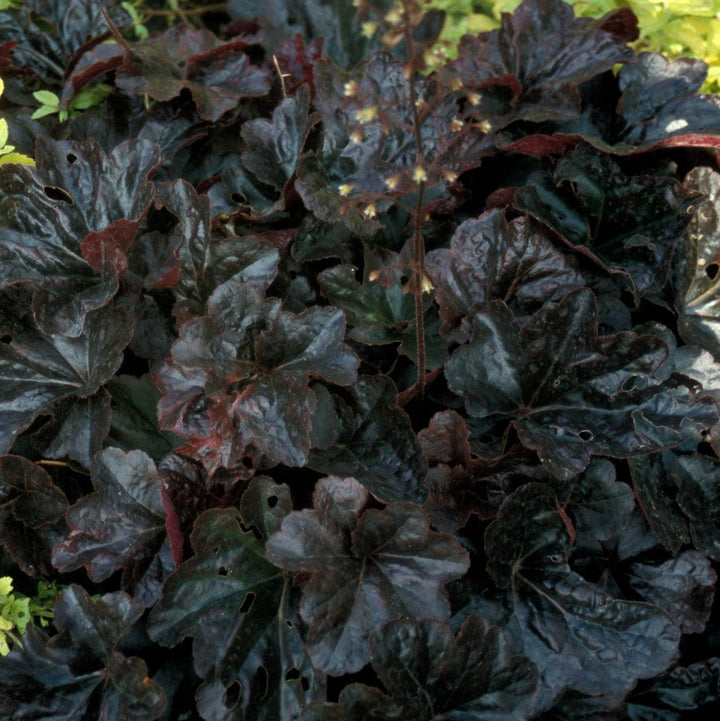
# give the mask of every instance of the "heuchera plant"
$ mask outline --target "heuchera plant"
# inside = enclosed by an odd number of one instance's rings
[[[58,584],[52,625],[29,624],[0,663],[0,718],[43,719],[345,721],[387,720],[684,719],[689,712],[719,710],[720,666],[715,588],[720,557],[720,99],[697,93],[707,74],[702,61],[633,53],[637,22],[627,8],[595,20],[577,17],[561,0],[528,0],[496,30],[462,39],[456,58],[430,73],[425,64],[444,19],[413,1],[235,0],[171,26],[143,7],[147,38],[138,39],[124,2],[92,0],[29,0],[0,10],[0,68],[8,142],[36,166],[5,162],[0,168],[0,574],[11,578],[18,596],[32,596],[39,581]],[[54,97],[51,113],[38,112],[38,92]]]

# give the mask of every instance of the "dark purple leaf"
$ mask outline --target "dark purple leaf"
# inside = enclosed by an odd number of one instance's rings
[[[146,574],[157,575],[159,570],[153,567],[155,556],[168,552],[162,548],[167,544],[164,507],[162,502],[159,476],[153,462],[144,452],[137,450],[126,453],[114,448],[108,448],[97,455],[91,469],[95,492],[83,497],[68,510],[67,519],[71,532],[68,540],[56,546],[53,553],[53,565],[64,573],[85,566],[92,581],[99,582],[106,579],[119,569],[123,570],[122,586],[134,590]],[[162,577],[154,590],[159,594]],[[150,605],[157,599],[150,597]]]
[[[74,337],[45,335],[36,327],[30,306],[31,293],[26,286],[17,286],[0,292],[0,333],[4,339],[0,346],[0,450],[8,451],[18,434],[27,428],[37,416],[44,412],[51,412],[56,402],[66,399],[91,397],[117,371],[122,360],[122,352],[132,336],[132,323],[125,313],[107,306],[88,314],[80,337]]]
[[[369,493],[353,478],[329,477],[318,482],[313,497],[315,510],[290,513],[282,523],[280,532],[269,538],[266,555],[276,565],[298,574],[305,587],[299,612],[309,627],[306,647],[315,666],[334,675],[360,670],[370,658],[369,636],[385,622],[394,617],[447,619],[450,610],[443,584],[466,573],[469,563],[467,554],[451,535],[431,532],[426,515],[419,506],[407,503],[391,504],[381,511],[367,508]]]
[[[0,246],[0,286],[21,282],[31,283],[37,289],[33,302],[39,325],[46,332],[80,336],[87,313],[107,303],[117,290],[117,276],[127,268],[126,252],[152,199],[153,187],[148,178],[160,162],[155,145],[135,139],[122,144],[107,156],[95,141],[80,143],[53,141],[39,137],[36,152],[37,170],[19,165],[5,165],[0,172],[0,202],[13,207],[13,212],[3,216]]]
[[[649,687],[631,696],[627,708],[630,721],[681,721],[692,717],[701,718],[707,714],[709,719],[720,700],[720,658],[714,657],[686,667],[677,667],[669,673],[654,680]]]
[[[223,42],[207,29],[196,30],[185,25],[175,25],[159,35],[133,45],[133,51],[116,73],[116,85],[129,94],[146,94],[156,100],[167,101],[177,97],[185,89],[189,90],[200,118],[215,123],[227,112],[235,109],[243,98],[263,96],[269,91],[269,77],[267,71],[252,65],[244,50],[248,46],[242,41]]]
[[[416,622],[408,620],[393,620],[384,625],[371,639],[371,663],[388,694],[361,684],[353,684],[343,689],[338,704],[311,705],[302,717],[304,721],[350,721],[406,719],[429,721],[436,719],[470,719],[481,721],[503,718],[508,721],[526,719],[538,677],[533,664],[521,656],[513,656],[501,632],[478,616],[471,616],[463,625],[456,639],[445,623],[429,619]]]
[[[450,247],[431,251],[427,257],[427,270],[435,285],[435,297],[440,307],[443,335],[460,343],[467,339],[459,323],[489,300],[498,299],[505,301],[519,317],[530,315],[548,302],[558,301],[570,291],[586,284],[572,259],[557,248],[540,228],[524,216],[508,222],[502,211],[494,210],[459,225],[451,240]]]
[[[696,399],[693,390],[676,377],[660,382],[652,377],[668,355],[667,346],[657,337],[629,332],[597,337],[597,314],[593,293],[583,288],[566,296],[560,303],[542,308],[521,329],[505,303],[495,300],[473,316],[470,344],[456,351],[445,366],[449,387],[464,398],[469,415],[482,418],[498,413],[513,417],[522,444],[538,452],[540,459],[556,477],[567,478],[583,470],[593,454],[626,457],[676,446],[688,439],[700,440],[700,431],[716,423],[717,409],[712,399]]]
[[[703,633],[709,620],[715,593],[716,574],[707,558],[697,551],[689,550],[660,564],[640,563],[632,563],[625,572],[632,588],[646,600],[666,612],[684,634]]]
[[[707,75],[707,65],[701,60],[690,58],[682,58],[672,61],[657,53],[641,53],[636,61],[622,68],[618,77],[619,87],[622,94],[617,110],[625,124],[613,142],[636,148],[706,145],[717,146],[720,129],[720,99],[710,94],[697,94]]]
[[[252,532],[243,530],[235,510],[210,510],[198,518],[191,540],[195,555],[183,564],[166,582],[163,595],[150,614],[149,634],[162,645],[174,646],[187,636],[194,638],[193,651],[196,673],[205,680],[197,695],[198,706],[213,718],[234,719],[238,711],[258,719],[289,718],[305,704],[305,694],[300,683],[293,682],[291,671],[295,668],[311,684],[314,695],[323,678],[311,668],[297,638],[289,601],[292,594],[287,577],[265,559],[265,546]],[[288,488],[258,477],[248,490],[250,496],[244,505],[243,521],[247,526],[269,531],[290,508]],[[236,709],[231,700],[234,687],[239,698]],[[271,509],[266,502],[277,493],[277,502]],[[257,671],[262,667],[265,671],[266,684]]]
[[[680,631],[664,613],[650,604],[615,599],[571,570],[567,562],[567,552],[570,539],[566,523],[559,512],[556,498],[548,486],[530,483],[517,490],[501,507],[498,519],[489,526],[485,535],[485,548],[488,558],[487,570],[500,588],[508,588],[509,602],[514,610],[508,630],[522,640],[521,650],[539,668],[542,684],[538,704],[541,709],[549,707],[566,687],[591,695],[614,695],[629,691],[638,678],[649,678],[663,672],[677,656]]]
[[[98,719],[126,719],[134,721],[151,721],[160,717],[167,702],[161,688],[149,678],[146,663],[138,658],[127,658],[116,650],[121,640],[141,616],[144,607],[122,592],[103,595],[94,601],[81,587],[73,585],[63,590],[56,601],[54,623],[59,633],[48,639],[45,633],[31,626],[24,635],[22,648],[15,648],[8,656],[0,657],[0,714],[7,718],[52,719],[59,721],[94,721]]]
[[[281,310],[277,299],[263,300],[252,285],[227,282],[217,289],[208,302],[208,314],[184,324],[170,360],[159,373],[158,380],[164,395],[159,404],[161,427],[183,435],[209,437],[213,430],[232,420],[241,445],[252,445],[277,461],[291,465],[304,465],[310,448],[311,416],[317,401],[307,385],[311,375],[342,385],[351,384],[355,377],[359,359],[343,343],[345,327],[343,314],[337,309],[313,307],[296,316]]]
[[[561,157],[551,173],[534,173],[528,179],[528,184],[515,192],[515,205],[544,223],[556,232],[577,251],[599,262],[601,266],[621,277],[629,276],[631,290],[641,294],[656,293],[662,289],[668,274],[671,255],[700,200],[699,195],[671,178],[652,175],[626,175],[612,159],[587,145],[583,144]]]
[[[690,222],[682,242],[678,246],[673,282],[676,291],[675,306],[679,316],[679,333],[685,341],[702,347],[716,356],[720,355],[720,325],[718,321],[718,307],[720,303],[720,229],[718,212],[720,195],[720,174],[710,168],[700,167],[693,169],[685,178],[686,185],[703,193],[706,198]]]
[[[65,536],[66,528],[63,517],[68,505],[67,499],[61,490],[54,485],[51,478],[41,467],[22,457],[9,455],[0,457],[0,542],[24,573],[34,577],[51,575],[52,571],[50,560],[52,547]]]
[[[301,87],[295,95],[285,98],[274,111],[271,120],[260,118],[248,121],[242,125],[241,133],[247,147],[242,154],[242,163],[262,182],[271,185],[279,191],[283,191],[294,174],[299,159],[311,129],[318,119],[317,114],[310,116],[310,99],[307,87]]]
[[[630,459],[629,463],[634,487],[640,507],[651,529],[661,544],[673,554],[677,554],[680,549],[691,540],[689,532],[688,521],[676,503],[677,483],[673,466],[673,454],[665,453]]]
[[[473,111],[481,119],[487,120],[494,129],[522,119],[536,122],[575,118],[581,113],[579,86],[586,81],[612,68],[615,64],[632,60],[634,55],[624,44],[633,29],[613,34],[604,19],[576,18],[571,7],[559,0],[526,0],[512,15],[504,13],[500,29],[475,36],[466,35],[460,42],[457,59],[449,63],[445,71],[449,77],[460,81],[465,92],[480,95]]]
[[[33,434],[33,445],[40,449],[46,458],[59,459],[67,458],[76,461],[86,468],[90,467],[94,455],[101,449],[110,429],[111,415],[111,399],[106,389],[102,389],[91,397],[62,400],[51,410],[53,416],[50,421]]]
[[[324,473],[350,475],[360,480],[375,497],[383,502],[398,501],[422,501],[428,492],[424,480],[428,469],[407,415],[397,404],[397,393],[391,381],[380,376],[370,377],[362,377],[350,388],[353,404],[352,408],[337,398],[338,417],[345,418],[339,429],[336,442],[327,449],[312,449],[308,462],[309,466]]]

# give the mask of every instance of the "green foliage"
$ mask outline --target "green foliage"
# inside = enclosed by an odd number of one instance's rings
[[[31,115],[32,119],[37,119],[57,113],[60,121],[63,122],[83,111],[100,105],[105,97],[113,90],[108,84],[100,83],[91,87],[85,87],[74,96],[66,108],[61,107],[60,98],[53,92],[46,90],[41,90],[33,93],[33,97],[40,103],[40,107]]]
[[[53,617],[53,606],[58,590],[54,582],[50,583],[42,581],[38,582],[36,597],[29,597],[13,592],[13,580],[10,576],[0,577],[0,655],[5,656],[11,651],[9,641],[19,646],[23,646],[17,634],[24,634],[29,624],[36,624],[42,627],[48,626]]]
[[[704,92],[718,92],[720,88],[720,0],[575,0],[572,4],[577,16],[600,18],[607,13],[622,7],[629,7],[639,19],[640,36],[634,46],[637,51],[647,50],[660,52],[672,59],[689,56],[703,59],[709,66],[708,78],[703,88]],[[474,34],[499,27],[502,12],[511,12],[520,4],[520,0],[429,0],[429,6],[447,12],[447,21],[440,39],[449,55],[454,55],[456,43],[463,34]]]

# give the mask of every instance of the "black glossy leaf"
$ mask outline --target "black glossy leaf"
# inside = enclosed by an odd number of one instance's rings
[[[652,175],[626,175],[611,158],[585,143],[562,157],[550,173],[534,173],[528,179],[528,184],[515,192],[515,205],[549,226],[576,250],[593,259],[612,272],[629,278],[631,289],[640,294],[657,293],[664,285],[669,269],[670,257],[675,245],[682,235],[700,198],[698,194],[672,178]]]
[[[418,619],[428,617],[446,619],[451,609],[442,585],[465,574],[469,564],[468,555],[451,535],[431,532],[427,517],[418,505],[396,502],[382,510],[368,509],[369,493],[353,478],[328,477],[317,482],[313,496],[314,509],[290,513],[283,521],[280,532],[269,538],[266,555],[276,565],[299,574],[305,586],[299,612],[309,627],[306,643],[313,665],[335,676],[361,669],[370,659],[369,637],[381,624],[396,616]]]
[[[91,580],[98,582],[106,579],[119,569],[123,570],[122,586],[134,590],[146,574],[157,575],[159,570],[152,566],[156,556],[168,553],[162,547],[167,544],[164,509],[160,487],[160,479],[153,462],[143,451],[137,450],[127,453],[115,448],[107,448],[97,455],[91,468],[94,492],[82,498],[67,511],[67,520],[71,530],[69,538],[56,546],[53,552],[53,565],[64,573],[85,566]],[[161,577],[150,597],[144,593],[149,606],[156,600],[163,578]]]
[[[148,179],[159,163],[157,147],[147,141],[133,140],[125,142],[107,156],[95,140],[82,143],[52,141],[41,137],[37,141],[36,170],[20,165],[4,165],[0,170],[0,201],[7,210],[3,213],[0,243],[0,286],[21,282],[31,283],[36,289],[33,304],[40,328],[46,332],[80,336],[87,312],[106,304],[117,290],[117,276],[127,268],[126,252],[152,199],[153,187]]]
[[[41,467],[22,457],[9,455],[0,457],[0,542],[24,573],[34,577],[52,574],[50,559],[53,546],[65,536],[66,528],[63,517],[68,505],[67,499],[62,491],[54,485],[51,478]]]
[[[713,569],[709,560],[701,552],[688,550],[662,563],[654,564],[637,562],[630,565],[625,572],[631,587],[642,597],[667,613],[684,634],[703,633],[709,621],[714,598],[717,575]]]
[[[512,15],[504,13],[500,29],[475,36],[466,35],[459,44],[457,59],[449,63],[446,71],[450,77],[461,81],[464,90],[478,94],[476,112],[479,118],[489,121],[494,129],[522,119],[536,122],[569,119],[578,116],[581,108],[579,86],[586,81],[610,69],[617,63],[633,60],[633,54],[624,43],[633,28],[624,28],[620,34],[613,34],[605,25],[605,19],[575,18],[571,6],[559,0],[526,0]]]
[[[530,315],[548,302],[558,301],[570,291],[586,284],[572,259],[557,248],[540,228],[524,216],[508,222],[502,211],[494,210],[459,225],[450,242],[450,248],[431,251],[427,256],[427,270],[435,285],[435,297],[440,307],[440,316],[443,322],[440,333],[453,340],[464,343],[466,336],[459,322],[482,307],[484,303],[494,299],[504,300],[519,318]]]
[[[676,502],[677,484],[673,467],[674,455],[670,452],[629,459],[629,465],[636,494],[641,509],[654,534],[663,546],[673,554],[677,554],[681,547],[691,541],[687,519],[681,511]]]
[[[175,268],[179,278],[172,286],[184,312],[200,315],[213,291],[225,281],[247,282],[264,292],[276,275],[279,256],[277,249],[262,237],[251,234],[242,237],[216,238],[211,231],[211,205],[208,196],[198,195],[190,184],[180,180],[163,184],[158,188],[156,206],[164,208],[176,216],[178,222],[167,242],[179,262]]]
[[[106,594],[94,600],[81,587],[73,585],[63,590],[56,601],[54,622],[59,634],[48,639],[45,633],[31,626],[23,637],[23,646],[14,648],[8,656],[0,657],[0,713],[4,718],[51,719],[59,721],[92,721],[108,718],[136,721],[151,721],[160,717],[166,704],[165,696],[160,686],[150,679],[145,662],[138,658],[127,658],[116,650],[121,640],[144,612],[142,605],[123,593]]]
[[[570,538],[565,519],[560,514],[555,496],[547,486],[530,482],[517,490],[501,507],[498,519],[489,526],[485,535],[485,549],[488,556],[487,570],[500,588],[508,588],[509,602],[514,610],[507,630],[522,640],[521,650],[539,669],[542,683],[538,706],[546,709],[567,687],[591,695],[617,695],[630,690],[638,678],[650,678],[662,672],[677,657],[680,631],[664,613],[650,604],[615,599],[571,570],[567,562],[567,551]]]
[[[720,174],[710,168],[698,167],[689,172],[684,181],[686,185],[703,193],[706,199],[690,222],[683,240],[679,245],[674,269],[675,305],[679,317],[678,330],[684,340],[708,350],[716,357],[720,357],[720,324],[718,320],[718,309],[720,305],[720,234],[719,216],[720,188]]]
[[[308,41],[322,37],[324,51],[343,67],[352,67],[378,46],[378,39],[368,38],[362,33],[356,6],[343,0],[230,0],[228,5],[231,16],[258,22],[264,46],[272,51],[288,38],[301,33]],[[375,7],[382,11],[390,5],[386,0],[380,0]]]
[[[677,455],[672,460],[671,472],[677,485],[677,503],[689,521],[689,528],[693,543],[698,550],[715,561],[720,560],[720,500],[718,496],[720,489],[720,462],[711,457],[694,454],[692,455]]]
[[[297,316],[280,310],[280,302],[274,299],[263,300],[252,285],[227,282],[215,291],[208,302],[208,315],[190,321],[181,328],[181,338],[174,344],[172,356],[157,377],[164,395],[159,404],[161,427],[186,436],[208,436],[215,430],[231,422],[242,446],[252,445],[278,462],[294,465],[306,464],[310,445],[311,416],[317,402],[307,383],[312,375],[342,385],[353,383],[359,361],[343,342],[345,327],[343,313],[338,309],[313,307]]]
[[[317,119],[317,115],[310,116],[310,99],[307,87],[301,87],[296,95],[285,98],[274,111],[271,120],[260,118],[243,123],[241,134],[248,148],[242,153],[242,160],[246,168],[256,175],[259,180],[274,187],[282,192],[294,173],[309,133]]]
[[[362,376],[350,389],[353,403],[351,408],[338,399],[339,416],[348,418],[340,427],[335,445],[326,449],[311,449],[308,463],[311,467],[324,473],[348,475],[357,478],[377,498],[385,502],[406,500],[421,502],[428,492],[424,483],[427,467],[408,416],[397,404],[397,393],[392,382],[382,376],[366,377]]]
[[[504,497],[499,476],[491,477],[500,470],[495,465],[503,466],[502,459],[498,464],[472,456],[469,443],[470,433],[463,418],[454,411],[448,410],[435,414],[431,419],[428,428],[421,430],[418,437],[424,455],[430,467],[425,481],[428,488],[428,496],[423,505],[436,529],[447,532],[454,532],[465,525],[472,514],[484,519],[494,518]],[[507,464],[512,468],[512,460]]]
[[[292,593],[288,578],[265,559],[265,546],[251,531],[244,531],[235,510],[210,510],[198,518],[191,540],[195,555],[181,566],[166,582],[163,596],[151,612],[149,626],[150,637],[164,645],[174,646],[187,636],[192,636],[195,670],[204,682],[197,695],[197,703],[206,718],[227,719],[265,719],[292,718],[307,701],[300,680],[305,677],[312,697],[324,681],[311,667],[297,636],[290,603]],[[269,531],[290,508],[288,489],[265,478],[256,480],[248,491],[256,498],[245,502],[243,521],[249,526]],[[276,493],[279,501],[270,509],[266,503]],[[293,679],[293,668],[298,672],[297,683]]]
[[[204,120],[216,122],[227,112],[235,109],[243,98],[264,96],[269,90],[269,77],[266,70],[253,66],[244,51],[248,46],[242,41],[223,42],[207,29],[195,29],[182,24],[171,27],[162,34],[134,44],[130,55],[126,55],[125,62],[116,72],[116,85],[128,94],[147,95],[158,101],[170,101],[186,89],[190,92],[199,116]]]
[[[632,721],[682,721],[687,718],[709,718],[716,711],[720,695],[720,659],[715,657],[685,667],[677,667],[667,674],[653,681],[649,687],[631,696],[627,706],[628,718]]]
[[[33,434],[33,445],[40,449],[45,458],[60,459],[67,458],[77,462],[86,468],[90,467],[93,457],[101,448],[110,429],[111,415],[111,397],[104,388],[88,398],[67,399],[59,401],[51,410],[54,417]]]
[[[415,719],[419,721],[430,721],[435,719],[488,721],[502,718],[508,721],[526,719],[538,677],[533,664],[521,656],[514,656],[500,631],[478,616],[471,616],[463,625],[456,639],[444,623],[434,620],[393,620],[384,625],[371,639],[371,663],[388,694],[361,684],[352,684],[341,691],[338,704],[311,705],[302,717],[304,721],[389,721],[393,719]]]
[[[112,398],[112,417],[106,445],[110,445],[125,451],[141,449],[157,462],[177,446],[181,444],[183,439],[169,432],[160,430],[157,418],[157,404],[161,396],[160,392],[152,381],[148,374],[138,377],[127,375],[115,375],[106,386]]]
[[[700,431],[714,424],[718,411],[712,399],[696,399],[693,390],[674,377],[660,383],[652,377],[668,355],[667,346],[657,337],[629,332],[597,337],[597,313],[593,293],[583,288],[566,296],[561,302],[541,309],[521,328],[504,302],[493,301],[473,316],[470,344],[456,351],[445,366],[449,388],[463,396],[469,415],[481,418],[500,413],[512,418],[523,445],[537,451],[541,460],[556,477],[567,478],[583,470],[593,454],[626,457],[675,446],[691,438],[700,440]]]
[[[361,343],[371,345],[382,345],[400,342],[399,351],[415,360],[416,348],[415,297],[407,288],[409,258],[406,253],[396,253],[365,247],[362,282],[358,282],[355,275],[357,269],[351,265],[338,265],[321,272],[317,279],[324,293],[332,303],[343,309],[351,327],[348,337]],[[426,315],[426,368],[431,369],[441,366],[447,355],[447,346],[433,331],[431,314],[426,312],[430,306],[429,296],[424,296]]]
[[[132,336],[132,322],[125,312],[107,306],[88,314],[80,337],[54,336],[46,335],[36,327],[30,305],[31,291],[25,286],[16,286],[0,292],[0,333],[4,339],[0,346],[0,451],[8,451],[18,434],[27,428],[37,416],[44,412],[52,412],[55,402],[67,399],[91,397],[117,371],[122,360],[122,352]]]
[[[706,78],[707,66],[703,61],[691,58],[682,58],[672,61],[657,53],[641,53],[635,61],[622,68],[618,76],[619,87],[622,93],[617,111],[624,122],[614,142],[632,147],[670,147],[678,145],[709,145],[717,147],[720,130],[720,101],[717,96],[697,93]]]

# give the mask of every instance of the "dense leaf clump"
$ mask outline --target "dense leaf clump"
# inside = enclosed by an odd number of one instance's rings
[[[4,718],[319,721],[541,719],[683,719],[688,712],[717,712],[720,699],[719,615],[714,604],[720,548],[720,98],[698,94],[707,70],[702,62],[633,52],[637,21],[626,7],[599,19],[577,18],[561,0],[527,0],[495,30],[461,39],[456,57],[429,72],[427,62],[444,17],[413,2],[236,1],[180,13],[168,28],[158,3],[146,2],[142,33],[137,6],[112,0],[0,2],[0,70],[4,83],[2,115],[16,159],[0,165],[0,575],[8,580],[7,604],[32,596],[40,581],[58,588],[52,624],[6,622],[9,653],[0,657],[0,715]]]

